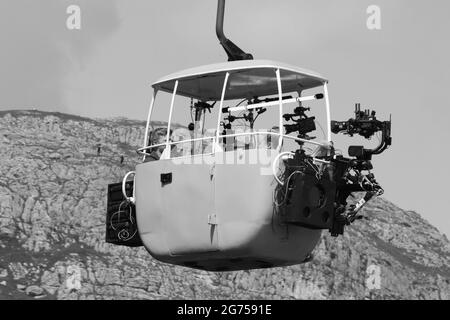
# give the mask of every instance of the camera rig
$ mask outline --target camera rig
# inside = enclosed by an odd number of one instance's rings
[[[352,137],[357,134],[367,139],[371,138],[378,132],[382,133],[381,141],[378,147],[374,149],[365,149],[361,146],[351,146],[349,149],[349,156],[354,157],[360,160],[371,160],[372,155],[380,154],[388,148],[392,144],[391,131],[391,120],[382,122],[376,119],[376,112],[368,110],[361,111],[361,107],[359,103],[355,107],[355,118],[345,122],[331,121],[331,129],[334,134],[343,133]]]
[[[330,231],[333,236],[337,236],[343,234],[345,225],[349,225],[357,219],[363,218],[357,214],[369,200],[370,201],[373,197],[382,195],[384,191],[371,172],[373,168],[371,161],[373,155],[377,155],[383,152],[392,144],[391,131],[391,117],[389,121],[380,121],[376,119],[376,112],[367,109],[362,111],[359,103],[355,105],[355,117],[344,122],[334,121],[331,122],[331,129],[334,134],[342,133],[352,137],[356,134],[368,139],[372,138],[376,133],[381,132],[381,137],[379,145],[373,149],[367,149],[362,146],[350,146],[348,150],[349,158],[333,155],[330,160],[334,167],[334,180],[336,183],[336,192],[335,215],[333,226]],[[353,192],[365,192],[365,196],[355,204],[347,206],[347,199]]]
[[[376,119],[376,112],[368,110],[361,111],[360,103],[355,106],[355,117],[343,122],[331,121],[331,129],[334,134],[342,133],[350,136],[359,135],[368,140],[381,131],[381,139],[379,145],[373,149],[367,149],[362,146],[350,146],[348,151],[349,157],[337,155],[332,144],[327,151],[312,156],[307,155],[303,149],[304,142],[299,141],[300,148],[293,154],[293,158],[284,161],[286,169],[282,177],[284,181],[276,194],[276,206],[281,210],[286,223],[318,229],[328,229],[332,236],[336,237],[344,233],[344,227],[363,217],[357,214],[369,200],[377,196],[383,195],[384,191],[371,171],[373,167],[371,161],[373,155],[381,154],[392,144],[391,131],[391,121],[380,121]],[[283,119],[296,123],[284,125],[286,134],[297,132],[299,137],[305,140],[314,139],[307,134],[316,129],[313,117],[309,117],[304,113],[310,109],[305,108],[300,104],[292,114],[285,114]],[[364,195],[356,204],[348,205],[347,200],[351,194],[365,191]],[[294,212],[289,204],[293,202],[297,202],[297,207],[301,208],[299,213],[298,209]],[[297,177],[302,177],[303,182],[296,184]]]
[[[284,114],[283,117],[285,121],[293,121],[295,124],[288,124],[284,125],[286,134],[289,134],[294,132],[298,132],[298,138],[306,140],[311,140],[316,138],[308,135],[308,133],[312,132],[316,130],[315,121],[315,117],[310,117],[306,115],[306,111],[310,111],[310,108],[304,107],[302,106],[301,101],[298,107],[294,109],[294,113],[290,114]],[[321,94],[316,95],[316,99],[322,99],[323,95]],[[298,143],[302,146],[303,142]]]

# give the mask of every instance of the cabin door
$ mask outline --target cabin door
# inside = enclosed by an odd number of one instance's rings
[[[161,174],[161,193],[164,205],[164,226],[166,242],[172,255],[185,255],[199,253],[209,252],[218,250],[218,234],[216,217],[216,213],[214,209],[214,188],[213,165],[207,163],[212,163],[213,155],[199,155],[190,159],[192,163],[185,163],[176,160],[165,160],[164,168]],[[204,161],[194,161],[197,156]]]

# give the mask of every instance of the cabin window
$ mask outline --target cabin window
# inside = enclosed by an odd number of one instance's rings
[[[288,114],[295,114],[299,111],[299,107],[305,108],[303,113],[308,117],[314,117],[315,130],[307,133],[305,137],[307,140],[327,145],[327,116],[325,98],[320,99],[314,99],[307,101],[288,103],[283,103],[283,115],[287,115],[283,119],[283,134],[287,135],[294,138],[299,138],[299,131],[289,132],[285,126],[294,125],[295,123],[294,119],[298,119],[298,117],[290,118]],[[315,86],[311,85],[311,78],[290,72],[291,71],[281,70],[280,73],[282,88],[284,97],[302,98],[303,97],[313,97],[319,94],[324,94],[323,86]],[[285,138],[283,142],[282,152],[295,150],[300,146],[297,140]],[[323,148],[314,144],[306,143],[302,145],[307,154],[312,155],[317,155]],[[312,86],[314,86],[310,89],[304,89]]]
[[[171,146],[171,158],[175,158],[213,153],[213,147],[216,130],[216,121],[219,105],[219,103],[213,100],[206,101],[190,97],[179,95],[175,96],[172,118],[173,130],[170,138]]]
[[[230,151],[240,149],[256,149],[261,148],[276,149],[278,145],[278,137],[274,135],[270,135],[270,133],[279,133],[279,113],[278,108],[262,108],[246,110],[241,110],[233,111],[233,108],[237,108],[250,105],[248,99],[239,99],[237,100],[228,100],[224,101],[224,107],[229,111],[223,113],[220,126],[221,136],[219,143],[225,151]],[[262,101],[266,99],[278,99],[277,97],[269,96],[251,98],[251,102]]]
[[[257,70],[248,70],[236,72],[230,74],[225,94],[225,98],[223,104],[223,110],[220,121],[220,136],[219,143],[222,147],[224,151],[231,151],[241,149],[276,149],[278,146],[279,136],[269,134],[272,133],[279,134],[279,107],[270,107],[252,108],[252,106],[265,102],[278,100],[278,90],[275,71],[272,69],[261,69]]]
[[[307,117],[314,117],[315,130],[307,133],[305,138],[310,141],[326,144],[327,136],[326,132],[327,128],[326,111],[325,105],[323,100],[313,100],[305,102],[283,103],[283,115],[291,115],[296,113],[296,109],[300,107],[305,108],[304,112]],[[317,88],[297,92],[289,92],[282,95],[285,97],[291,97],[296,98],[312,96],[323,93],[322,88]],[[284,126],[291,126],[296,124],[289,116],[285,117],[283,117],[283,134],[295,138],[299,137],[299,131],[289,132]],[[296,140],[287,138],[283,140],[283,145],[281,151],[286,152],[298,149],[299,144]],[[303,148],[306,152],[306,154],[311,155],[318,151],[318,146],[310,143],[304,143]],[[295,116],[294,119],[298,119]]]
[[[190,96],[187,94],[195,88],[198,92],[206,92],[206,89],[202,91],[201,85],[208,83],[204,80],[196,83],[191,80],[182,81],[178,81],[177,89],[174,96],[175,86],[168,86],[167,91],[172,90],[172,93],[161,90],[157,92],[153,106],[147,144],[148,154],[157,151],[165,150],[167,143],[170,147],[170,158],[175,158],[207,154],[212,154],[214,141],[216,134],[217,115],[219,111],[219,103],[213,99],[208,100]],[[165,134],[169,125],[169,117],[170,119],[170,133],[168,137],[163,138],[161,133],[165,127]]]
[[[147,153],[164,153],[163,159],[212,154],[217,149],[225,151],[260,149],[275,150],[281,146],[281,151],[291,151],[297,149],[300,143],[308,154],[317,153],[317,143],[326,143],[328,123],[325,99],[315,98],[318,94],[323,98],[324,88],[317,85],[316,79],[289,71],[266,68],[233,71],[227,73],[219,73],[166,82],[161,85],[153,105],[147,148]],[[304,134],[295,129],[299,123],[294,116],[298,111],[302,107],[310,129]],[[280,77],[282,108],[279,103],[280,98],[277,77],[278,72]],[[225,79],[227,79],[222,106],[220,102]]]
[[[167,138],[167,121],[169,117],[170,106],[171,100],[171,94],[163,91],[159,91],[156,95],[153,105],[151,121],[150,121],[147,135],[146,148],[147,146],[145,161],[152,161],[159,160],[164,151]],[[155,146],[151,148],[148,146]]]

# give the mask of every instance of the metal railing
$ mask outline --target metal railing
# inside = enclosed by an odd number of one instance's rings
[[[286,135],[274,132],[263,132],[257,131],[255,132],[247,132],[230,134],[213,136],[203,137],[199,138],[176,141],[171,142],[152,145],[138,149],[137,152],[142,155],[149,155],[148,150],[164,146],[169,147],[180,144],[184,144],[203,141],[212,140],[213,144],[212,154],[219,152],[223,152],[223,149],[216,150],[216,146],[220,146],[218,139],[246,136],[264,135],[273,136],[280,138],[284,138],[292,140],[297,142],[309,144],[321,147],[328,147],[328,144],[318,142],[310,140],[302,139],[294,136]],[[172,158],[169,154],[169,157],[164,159],[170,159]]]

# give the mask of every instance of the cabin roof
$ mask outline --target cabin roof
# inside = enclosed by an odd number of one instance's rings
[[[177,94],[202,100],[209,101],[213,101],[220,100],[222,92],[225,73],[230,72],[225,98],[226,100],[235,99],[251,98],[257,96],[265,96],[277,94],[278,90],[275,73],[275,69],[280,69],[283,92],[289,92],[305,90],[320,86],[329,81],[318,73],[279,62],[267,60],[244,60],[213,64],[188,69],[171,74],[160,79],[152,85],[155,90],[160,90],[171,93],[173,91],[176,80],[180,80],[178,85]]]

